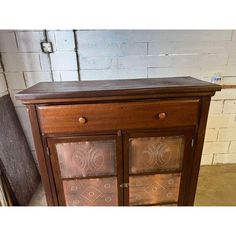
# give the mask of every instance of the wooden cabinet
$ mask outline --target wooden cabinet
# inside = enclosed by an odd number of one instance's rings
[[[40,83],[17,94],[17,98],[23,101],[28,107],[42,180],[46,194],[48,205],[87,206],[136,206],[143,205],[147,206],[158,205],[193,205],[201,156],[210,101],[215,92],[220,90],[220,86],[202,81],[189,77],[181,77],[177,78],[147,79],[83,82]]]

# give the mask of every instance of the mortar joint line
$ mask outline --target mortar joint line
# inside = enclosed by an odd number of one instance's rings
[[[24,83],[26,88],[27,88],[26,77],[25,76],[25,72],[22,72],[23,74]]]
[[[5,80],[6,85],[8,93],[10,93],[9,90],[9,86],[6,78],[6,74],[5,67],[3,63],[2,57],[2,53],[0,51],[0,64],[3,71],[3,76]]]
[[[55,81],[54,78],[52,66],[51,58],[50,53],[46,53],[48,58],[50,71],[52,81]],[[43,30],[44,37],[46,42],[49,42],[48,35],[48,34],[47,30]],[[53,51],[52,53],[54,53]]]
[[[73,30],[74,40],[75,48],[74,48],[76,56],[77,68],[78,78],[79,82],[81,80],[80,69],[79,53],[78,50],[78,40],[76,32],[76,30]]]
[[[215,153],[213,153],[213,159],[212,157],[211,165],[214,165]]]
[[[230,38],[231,42],[233,39],[233,29],[231,32],[231,40]]]
[[[16,42],[17,49],[19,52],[19,43],[17,37],[17,33],[18,32],[14,31],[15,40]]]

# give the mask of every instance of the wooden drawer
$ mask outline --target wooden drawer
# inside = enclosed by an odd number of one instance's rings
[[[188,126],[196,125],[198,120],[199,100],[197,99],[192,99],[190,100],[177,100],[155,101],[139,102],[119,103],[97,104],[60,105],[48,106],[38,106],[37,108],[41,130],[44,133],[50,134],[51,133],[61,133],[84,132],[105,131],[121,129],[138,129],[171,127]]]

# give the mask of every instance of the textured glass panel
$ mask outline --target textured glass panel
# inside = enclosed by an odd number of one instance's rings
[[[68,143],[64,143],[56,144],[56,148],[58,156],[59,166],[60,164],[61,178],[76,177],[99,176],[102,175],[111,175],[116,174],[116,166],[115,162],[116,154],[116,145],[115,140],[105,140],[103,141],[88,141]]]
[[[114,206],[118,205],[117,190],[117,181],[115,177],[113,178],[106,178],[86,179],[68,180],[64,180],[63,183],[66,205],[71,206]]]
[[[184,151],[184,136],[174,136],[170,137],[166,137],[155,137],[133,138],[129,139],[129,154],[130,158],[129,163],[129,167],[130,173],[135,173],[152,172],[164,170],[179,169],[181,168]]]
[[[178,196],[179,192],[180,178],[181,174],[156,174],[158,175],[135,176],[129,177],[129,201],[130,205],[136,205],[155,204],[167,202],[178,202]]]

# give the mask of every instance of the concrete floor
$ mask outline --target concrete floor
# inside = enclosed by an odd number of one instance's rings
[[[195,199],[195,206],[236,206],[236,165],[217,165],[213,166],[202,166],[200,170],[197,191]],[[41,185],[37,191],[30,202],[30,206],[46,206],[46,201],[42,186]]]
[[[39,187],[33,196],[29,204],[29,206],[45,206],[47,205],[46,200],[45,194],[43,190],[42,184],[41,183]]]
[[[206,166],[202,166],[200,170],[197,191],[195,199],[195,206],[236,206],[236,164],[232,165],[224,165]]]

